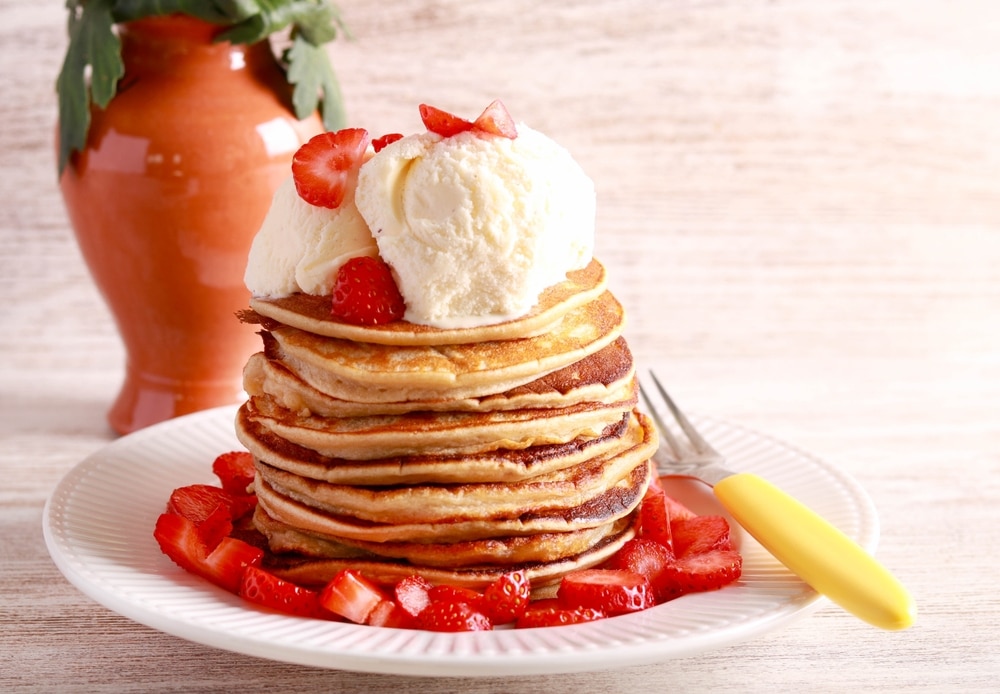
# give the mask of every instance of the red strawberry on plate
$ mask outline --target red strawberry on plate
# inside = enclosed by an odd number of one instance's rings
[[[609,569],[587,569],[570,573],[563,578],[556,596],[563,607],[570,608],[592,608],[610,615],[614,615],[637,611],[652,607],[655,603],[652,586],[646,577],[630,571]]]
[[[664,572],[664,589],[672,591],[676,594],[716,590],[736,581],[742,574],[742,557],[738,552],[730,550],[714,550],[697,554],[689,554],[680,558]]]
[[[154,531],[154,536],[164,554],[180,567],[234,593],[238,592],[244,569],[250,565],[258,565],[263,557],[263,551],[242,541],[226,536],[210,552],[202,540],[198,529],[194,522],[178,514],[164,513],[159,516]]]
[[[529,628],[561,626],[603,619],[606,615],[601,611],[591,608],[566,608],[550,605],[529,607],[516,623],[516,628]]]
[[[322,607],[357,624],[364,624],[378,605],[382,602],[390,599],[381,588],[357,571],[349,569],[345,569],[336,574],[320,593],[319,600]]]
[[[717,549],[728,550],[733,549],[730,534],[730,527],[728,522],[724,517],[716,515],[707,515],[690,518],[671,520],[671,530],[674,543],[674,551],[679,558],[686,555],[702,553]]]
[[[359,325],[377,325],[394,321],[403,317],[405,310],[405,304],[391,273],[389,266],[380,258],[364,256],[349,259],[339,270],[333,288],[333,296],[331,314],[336,318],[348,323]]]
[[[248,566],[244,571],[238,593],[245,600],[285,614],[308,617],[318,617],[321,613],[317,592],[292,583],[256,566]]]
[[[495,625],[513,622],[523,615],[529,605],[531,589],[529,580],[524,571],[515,571],[506,574],[497,579],[484,590],[480,603],[483,611]]]
[[[213,472],[219,479],[223,489],[233,494],[246,495],[248,489],[253,482],[255,477],[254,459],[248,451],[230,451],[219,455],[213,462],[212,468]]]
[[[358,127],[334,132],[325,132],[315,136],[299,148],[292,160],[292,174],[297,193],[303,200],[317,207],[338,208],[343,201],[352,177],[363,161],[370,139],[368,132]]]
[[[488,631],[493,629],[493,625],[487,616],[466,602],[440,601],[431,603],[420,614],[417,618],[417,626],[422,629],[430,631],[447,632],[479,631]]]

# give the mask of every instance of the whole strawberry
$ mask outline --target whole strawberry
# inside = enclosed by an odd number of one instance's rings
[[[392,276],[390,268],[381,258],[365,256],[349,259],[339,270],[334,284],[331,313],[333,317],[348,323],[359,325],[377,325],[392,322],[403,317],[405,310],[404,300]]]

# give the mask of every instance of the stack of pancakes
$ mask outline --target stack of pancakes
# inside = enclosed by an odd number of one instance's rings
[[[264,350],[249,359],[243,377],[249,400],[237,413],[237,436],[256,459],[258,508],[253,522],[272,548],[272,570],[306,585],[322,585],[341,569],[355,568],[387,584],[416,572],[432,582],[480,588],[509,570],[524,569],[536,587],[555,583],[567,572],[601,563],[634,535],[637,508],[648,486],[656,435],[650,422],[635,410],[637,395],[632,358],[622,334],[623,309],[607,289],[604,268],[596,261],[545,292],[532,312],[520,319],[476,328],[440,329],[400,321],[373,327],[349,325],[330,317],[329,298],[298,294],[280,299],[254,299],[244,319],[261,324]]]

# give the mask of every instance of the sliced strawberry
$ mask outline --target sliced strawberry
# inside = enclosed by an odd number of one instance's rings
[[[445,584],[440,584],[432,587],[427,593],[431,603],[440,602],[464,602],[478,609],[483,601],[483,594],[470,588]]]
[[[319,601],[322,607],[355,623],[364,624],[374,609],[383,601],[390,599],[381,588],[357,571],[350,569],[346,569],[339,572],[320,592]]]
[[[376,154],[386,146],[400,139],[402,139],[403,135],[398,133],[390,133],[377,138],[373,139],[371,144]]]
[[[638,534],[642,538],[658,542],[672,552],[673,545],[669,513],[666,501],[667,497],[662,488],[650,486],[647,490],[641,503],[639,515],[639,527]]]
[[[232,532],[234,515],[234,498],[222,488],[203,484],[196,484],[177,488],[171,493],[167,505],[167,512],[187,519],[193,522],[207,551],[216,547],[221,540]]]
[[[425,630],[443,632],[484,631],[492,630],[493,626],[488,617],[474,607],[465,602],[440,601],[433,602],[422,611],[416,621],[417,627]]]
[[[531,589],[527,575],[522,571],[515,571],[503,575],[488,586],[484,591],[481,602],[482,610],[490,619],[494,625],[505,624],[513,622],[523,615],[529,605]]]
[[[646,577],[651,584],[656,602],[660,603],[676,596],[671,592],[669,584],[672,574],[669,570],[675,559],[671,551],[658,542],[642,538],[632,538],[606,563],[606,568],[629,571]]]
[[[371,626],[391,628],[415,628],[415,617],[407,612],[399,605],[395,602],[391,600],[383,600],[375,606],[369,614],[365,623]]]
[[[718,549],[723,550],[733,550],[729,523],[724,517],[716,515],[708,515],[676,519],[671,522],[671,529],[674,545],[674,550],[678,558],[691,554],[702,553]]]
[[[400,580],[394,588],[394,593],[397,604],[411,616],[417,616],[431,601],[429,595],[432,585],[420,575],[413,575]]]
[[[506,108],[500,100],[494,100],[473,123],[473,129],[483,132],[508,138],[515,139],[518,133],[514,122]]]
[[[392,322],[403,317],[405,310],[405,304],[388,266],[381,258],[362,256],[348,260],[339,270],[334,285],[331,312],[332,316],[345,322],[358,325],[376,325]]]
[[[692,518],[699,515],[685,506],[680,502],[666,494],[665,499],[665,504],[671,521],[678,519],[688,518]]]
[[[160,514],[154,529],[154,536],[164,554],[186,571],[202,577],[234,593],[238,592],[245,566],[259,564],[263,556],[263,551],[242,541],[229,537],[224,537],[210,553],[202,540],[196,524],[187,518],[173,513]]]
[[[353,174],[361,165],[370,140],[368,132],[358,127],[332,132],[325,132],[315,136],[297,150],[292,161],[292,174],[297,193],[303,200],[315,206],[330,208],[338,208],[344,199]]]
[[[219,479],[223,489],[235,495],[247,495],[249,489],[254,482],[255,474],[254,460],[251,454],[245,451],[232,451],[221,454],[214,459],[212,466],[213,472]]]
[[[245,600],[285,614],[307,617],[317,617],[322,615],[317,592],[283,579],[263,569],[250,565],[244,571],[238,593]]]
[[[209,553],[204,562],[202,575],[217,585],[233,593],[238,593],[245,567],[259,565],[263,558],[263,551],[243,541],[230,537],[226,537]]]
[[[742,574],[742,557],[738,552],[727,550],[714,550],[708,552],[687,555],[679,559],[664,572],[663,590],[672,591],[675,595],[685,593],[707,591],[721,588],[737,580]]]
[[[427,130],[446,138],[473,129],[473,123],[442,110],[422,103],[419,107],[420,116]]]
[[[538,607],[533,605],[527,609],[523,615],[516,620],[516,628],[527,628],[550,627],[593,621],[605,618],[606,614],[599,610],[591,608],[565,608],[551,605]]]
[[[590,608],[605,612],[608,616],[643,610],[655,604],[652,586],[646,577],[630,571],[607,569],[588,569],[570,573],[562,579],[556,596],[564,608]]]

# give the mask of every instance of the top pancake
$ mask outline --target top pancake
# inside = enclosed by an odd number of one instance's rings
[[[255,297],[250,300],[250,307],[258,316],[317,335],[358,342],[398,346],[435,345],[455,345],[529,337],[544,333],[560,321],[566,313],[596,298],[606,290],[607,280],[605,269],[597,260],[593,260],[586,268],[568,273],[565,281],[548,288],[543,292],[534,308],[526,316],[500,323],[469,328],[443,329],[401,321],[375,326],[358,326],[339,321],[330,314],[331,297],[300,294],[275,299]],[[252,316],[244,316],[244,320],[253,320]]]

